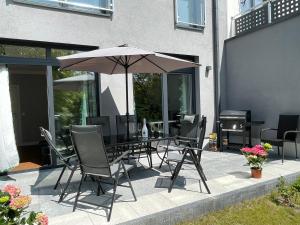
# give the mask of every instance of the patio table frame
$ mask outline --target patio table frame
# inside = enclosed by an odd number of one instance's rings
[[[131,150],[131,155],[136,155],[135,150],[139,149],[138,153],[139,157],[137,158],[140,158],[141,153],[146,153],[150,169],[151,168],[153,168],[152,152],[155,152],[160,159],[163,160],[163,158],[159,155],[158,148],[160,142],[163,141],[169,141],[170,139],[174,139],[174,137],[170,136],[167,134],[162,134],[162,138],[161,136],[157,137],[152,137],[144,138],[137,135],[128,140],[125,139],[121,141],[118,141],[118,135],[104,136],[104,140],[111,139],[116,139],[111,142],[105,143],[106,148],[109,149],[115,149],[113,150],[108,150],[108,153],[112,154],[113,158],[117,157],[125,151]],[[154,148],[152,145],[153,142],[157,142],[156,146]],[[144,150],[146,151],[142,151],[142,148],[146,149]]]

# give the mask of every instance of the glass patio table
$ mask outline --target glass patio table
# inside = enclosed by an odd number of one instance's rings
[[[138,154],[138,158],[140,158],[140,154],[142,153],[146,153],[148,160],[150,168],[152,168],[153,164],[152,159],[152,152],[156,153],[160,159],[163,159],[159,156],[158,152],[158,148],[159,142],[169,140],[173,138],[174,137],[169,134],[159,133],[159,136],[158,134],[147,138],[142,137],[139,135],[133,135],[131,134],[128,138],[127,135],[115,135],[105,136],[103,137],[106,148],[109,155],[112,158],[118,157],[120,155],[125,151],[131,150],[131,155],[135,155]],[[153,147],[152,143],[156,143],[155,147],[154,145]],[[136,150],[140,150],[137,153]],[[144,151],[141,150],[144,149]]]

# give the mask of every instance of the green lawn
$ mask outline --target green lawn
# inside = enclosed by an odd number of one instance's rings
[[[300,211],[289,207],[279,206],[272,202],[269,197],[265,197],[249,201],[247,201],[225,209],[225,210],[214,212],[200,218],[200,219],[183,223],[180,223],[180,225],[300,225]]]
[[[300,225],[300,210],[299,203],[300,192],[296,191],[296,201],[294,197],[293,202],[297,204],[298,206],[292,208],[290,207],[278,205],[272,201],[272,196],[279,196],[281,192],[277,190],[273,192],[273,194],[252,200],[246,201],[236,205],[228,207],[221,211],[213,212],[198,219],[191,221],[184,222],[177,225]],[[300,184],[300,179],[297,180],[298,184]]]

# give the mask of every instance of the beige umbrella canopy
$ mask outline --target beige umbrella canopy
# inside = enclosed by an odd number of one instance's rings
[[[200,64],[158,53],[124,45],[124,46],[101,49],[66,56],[58,57],[61,69],[68,69],[80,71],[89,71],[110,74],[125,74],[126,78],[126,112],[127,118],[129,118],[128,108],[128,73],[165,73],[180,69],[200,66]],[[126,128],[129,129],[128,123]]]
[[[120,74],[125,72],[127,66],[127,73],[165,73],[179,69],[191,67],[196,67],[200,66],[199,64],[162,54],[132,47],[115,47],[111,48],[101,49],[65,56],[57,58],[60,62],[61,69],[69,69],[81,71],[90,71],[109,74]]]

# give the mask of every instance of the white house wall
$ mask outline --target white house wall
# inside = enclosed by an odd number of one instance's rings
[[[200,90],[201,113],[208,116],[208,132],[212,130],[214,119],[214,99],[213,70],[211,70],[209,75],[205,77],[205,66],[213,66],[212,15],[211,1],[206,0],[206,26],[204,31],[199,31],[176,28],[174,24],[174,0],[132,0],[128,1],[114,0],[115,6],[112,18],[107,18],[99,16],[78,13],[14,3],[12,0],[0,1],[1,18],[0,21],[0,37],[4,38],[25,39],[31,40],[64,43],[100,46],[101,48],[115,46],[126,43],[130,45],[142,48],[162,52],[199,56],[199,62],[203,65],[200,69]],[[221,32],[226,34],[219,34],[223,43],[223,38],[227,36],[227,21],[224,15],[226,12],[226,1],[219,0],[220,10],[219,14],[220,18],[219,24],[222,28]],[[111,77],[112,80],[109,86],[112,90],[117,78]],[[124,111],[123,103],[119,102],[119,111]],[[112,94],[117,99],[117,94],[122,95],[118,90]],[[120,83],[118,87],[123,86],[123,81],[120,77]],[[101,81],[110,83],[103,78]],[[102,84],[102,91],[104,86],[107,84]]]

